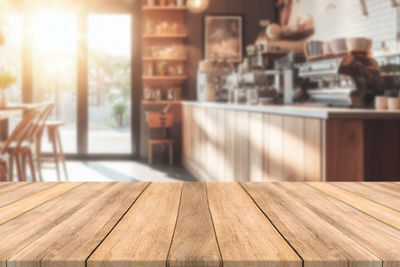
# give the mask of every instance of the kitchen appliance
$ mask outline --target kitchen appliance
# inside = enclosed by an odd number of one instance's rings
[[[322,103],[334,106],[364,107],[373,105],[374,97],[383,93],[383,81],[380,72],[379,64],[372,58],[367,56],[367,53],[357,52],[352,53],[341,57],[336,57],[328,59],[322,59],[304,63],[299,65],[299,77],[309,80],[307,92],[312,102]]]
[[[390,96],[399,96],[400,88],[400,54],[386,54],[384,55],[380,55],[375,57],[375,58],[380,66],[381,72],[382,77],[383,77],[385,93]]]

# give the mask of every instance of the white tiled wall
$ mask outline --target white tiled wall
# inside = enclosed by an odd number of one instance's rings
[[[360,0],[293,0],[294,6],[291,24],[295,21],[296,15],[309,15],[313,17],[316,30],[313,39],[329,40],[335,38],[341,37],[362,36],[368,37],[374,39],[374,50],[377,54],[382,52],[389,53],[400,52],[400,46],[397,40],[399,39],[398,34],[400,26],[399,21],[399,8],[393,8],[391,0],[365,0],[369,15],[365,17],[362,12]],[[382,42],[386,43],[387,49],[382,49]]]

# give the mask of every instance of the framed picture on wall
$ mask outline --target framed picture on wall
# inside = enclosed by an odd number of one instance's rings
[[[204,47],[205,59],[209,60],[222,59],[231,62],[241,62],[243,58],[243,16],[221,15],[206,15],[204,18]]]

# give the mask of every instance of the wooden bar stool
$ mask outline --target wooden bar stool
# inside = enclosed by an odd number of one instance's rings
[[[167,138],[167,130],[173,127],[174,123],[174,118],[172,113],[154,112],[147,112],[146,115],[147,123],[150,130],[150,134],[148,146],[149,152],[148,162],[151,166],[153,162],[153,146],[158,145],[167,146],[169,150],[169,165],[173,165],[173,138]],[[162,138],[151,138],[151,129],[162,129]]]
[[[68,180],[68,175],[65,160],[59,128],[65,124],[64,122],[58,121],[47,121],[45,124],[47,128],[48,136],[49,140],[52,145],[53,149],[53,159],[56,166],[57,173],[58,177],[58,179],[61,179],[60,170],[60,165],[59,167],[60,162],[60,160],[63,166],[65,178],[66,179]]]

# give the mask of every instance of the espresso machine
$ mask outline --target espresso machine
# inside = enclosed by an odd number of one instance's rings
[[[343,56],[317,60],[307,62],[299,65],[299,77],[307,81],[307,93],[311,102],[325,104],[331,106],[354,107],[367,107],[373,105],[374,97],[379,94],[383,94],[383,80],[380,73],[380,68],[376,61],[365,53],[359,53],[353,52],[353,53]]]

